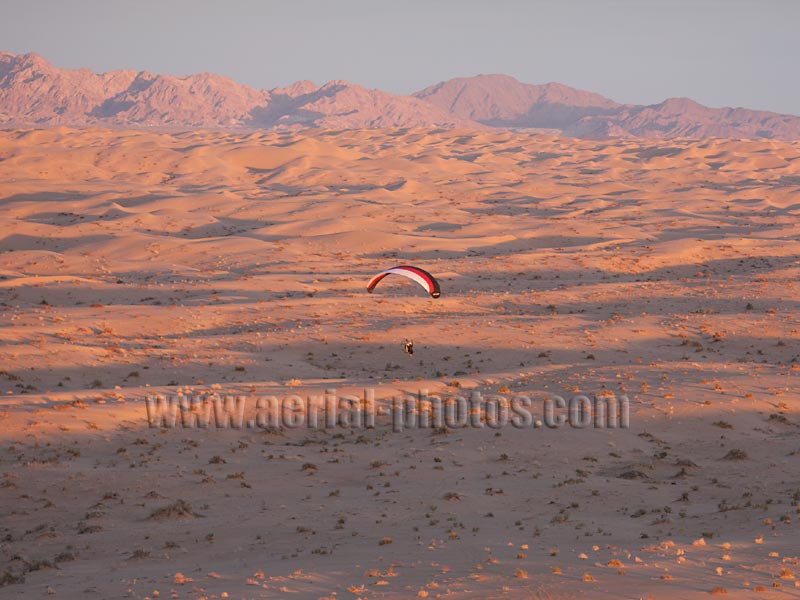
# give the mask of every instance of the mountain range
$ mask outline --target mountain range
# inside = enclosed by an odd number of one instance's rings
[[[536,85],[522,83],[507,75],[482,75],[443,81],[406,97],[338,80],[319,86],[303,80],[284,88],[257,90],[223,76],[207,73],[185,76],[158,75],[146,71],[120,70],[99,74],[86,69],[59,69],[34,52],[21,55],[0,51],[0,128],[67,126],[80,127],[91,126],[231,129],[301,127],[332,129],[412,127],[479,128],[510,128],[544,130],[564,136],[594,139],[626,137],[659,138],[702,138],[706,137],[800,139],[800,117],[742,108],[709,108],[687,98],[671,98],[654,105],[621,104],[600,95],[555,83]]]

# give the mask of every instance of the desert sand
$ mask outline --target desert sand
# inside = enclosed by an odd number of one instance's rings
[[[235,133],[46,129],[0,133],[0,598],[611,598],[799,597],[800,482],[800,143],[771,141],[583,141],[530,133],[417,129]],[[528,395],[536,408],[547,395],[630,398],[629,428],[526,427],[393,430],[385,414],[370,428],[149,428],[145,398],[153,394],[319,395],[326,389],[358,396],[369,387],[380,407],[402,393]],[[435,301],[408,280],[387,278],[372,295],[364,287],[374,273],[403,262],[419,265],[439,278],[443,296]],[[400,349],[404,338],[414,339],[413,357]]]

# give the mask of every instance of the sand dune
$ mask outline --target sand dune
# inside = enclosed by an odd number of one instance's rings
[[[178,133],[59,129],[0,132],[0,506],[0,595],[4,597],[191,598],[704,598],[711,594],[784,598],[797,596],[798,462],[800,447],[800,305],[800,144],[774,141],[586,141],[515,132],[412,129],[245,133]],[[385,413],[370,430],[148,428],[144,397],[150,394],[321,396],[328,390],[360,397],[368,387],[382,408],[397,394],[529,395],[539,419],[545,396],[629,396],[630,428],[392,429]],[[389,278],[371,295],[366,280],[383,268],[406,262],[418,264],[439,277],[443,297],[433,301],[407,280]],[[405,337],[415,341],[413,357],[400,350]]]

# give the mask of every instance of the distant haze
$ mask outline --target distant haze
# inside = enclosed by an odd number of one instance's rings
[[[800,115],[800,80],[794,75],[799,57],[796,28],[800,20],[800,3],[787,0],[675,0],[515,1],[497,2],[455,1],[301,0],[285,1],[231,0],[227,2],[142,0],[134,2],[37,0],[1,0],[0,49],[17,53],[38,52],[61,68],[85,67],[98,72],[127,68],[179,75],[213,71],[259,89],[283,86],[305,78],[320,84],[338,78],[404,95],[441,80],[484,73],[506,73],[528,83],[557,82],[594,91],[621,103],[655,104],[669,97],[686,96],[710,106],[740,106]]]

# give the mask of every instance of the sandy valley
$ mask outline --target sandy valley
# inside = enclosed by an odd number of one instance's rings
[[[779,141],[575,140],[534,133],[424,129],[226,133],[56,129],[0,132],[0,598],[613,598],[798,597],[800,481],[800,143]],[[373,428],[149,428],[144,397],[154,394],[318,395],[329,389],[358,396],[370,388],[382,407],[399,394],[528,396],[536,409],[548,395],[630,398],[630,427],[420,428],[394,432],[384,414]],[[387,278],[372,295],[364,289],[371,275],[397,264],[418,264],[438,277],[443,295],[434,301],[408,280]],[[401,351],[406,337],[415,340],[413,357]]]

